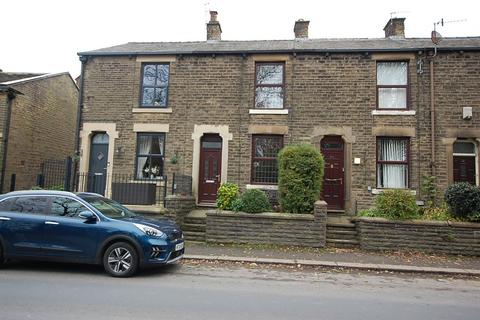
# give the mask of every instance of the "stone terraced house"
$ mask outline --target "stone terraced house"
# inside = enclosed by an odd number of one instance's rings
[[[184,175],[192,177],[191,189],[198,205],[214,203],[219,184],[226,181],[237,183],[242,188],[260,188],[273,195],[277,189],[277,153],[285,144],[312,143],[325,155],[326,163],[322,195],[331,211],[352,213],[371,205],[376,195],[388,188],[408,189],[422,200],[420,186],[424,175],[435,175],[441,191],[456,180],[479,184],[480,100],[480,37],[444,38],[436,47],[429,38],[405,38],[404,18],[391,18],[385,26],[385,37],[376,39],[309,39],[308,21],[298,20],[294,27],[295,38],[290,40],[238,41],[221,40],[221,29],[216,12],[211,12],[211,20],[207,24],[207,40],[198,42],[165,42],[129,43],[102,49],[79,53],[82,64],[81,92],[80,171],[92,173],[98,177],[108,177],[117,174],[131,174],[130,182],[148,180],[154,183],[162,176]],[[112,196],[112,179],[104,178],[95,191]]]
[[[42,167],[46,161],[53,160],[63,162],[66,157],[74,155],[77,123],[78,97],[78,87],[68,72],[48,74],[5,72],[0,70],[0,140],[0,193],[15,190],[29,189],[38,184],[37,177],[42,171]]]

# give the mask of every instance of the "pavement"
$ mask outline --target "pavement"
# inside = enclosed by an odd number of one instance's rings
[[[432,254],[413,251],[393,251],[377,252],[358,249],[326,248],[309,248],[246,244],[208,244],[200,242],[187,242],[185,259],[192,260],[238,262],[262,264],[291,265],[312,266],[317,267],[357,269],[375,271],[384,271],[457,275],[480,276],[480,257]]]

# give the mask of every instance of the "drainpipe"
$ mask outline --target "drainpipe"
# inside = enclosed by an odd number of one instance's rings
[[[6,167],[7,156],[8,146],[8,139],[10,127],[11,119],[12,102],[15,97],[16,97],[15,92],[11,91],[8,91],[7,98],[7,109],[5,126],[3,132],[3,153],[1,170],[0,185],[0,192],[3,193],[5,179]]]
[[[430,93],[431,97],[430,102],[430,107],[431,129],[431,168],[432,176],[436,176],[435,149],[435,102],[434,95],[435,97],[434,86],[434,59],[437,54],[437,48],[435,45],[435,50],[433,55],[430,60]]]
[[[75,135],[75,153],[76,159],[75,164],[75,168],[74,172],[77,172],[78,168],[78,159],[80,155],[80,131],[82,114],[83,104],[84,81],[85,67],[88,60],[88,56],[80,56],[81,66],[81,70],[79,88],[78,100],[77,111],[77,119]]]

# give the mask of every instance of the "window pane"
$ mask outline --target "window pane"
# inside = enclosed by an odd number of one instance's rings
[[[378,104],[379,108],[388,109],[405,109],[407,106],[407,92],[406,88],[378,88]]]
[[[283,87],[257,87],[256,91],[255,108],[283,108]]]
[[[167,103],[167,88],[165,87],[163,88],[156,88],[155,91],[153,104],[156,106],[158,106],[165,107]]]
[[[163,170],[163,157],[161,156],[151,156],[147,162],[149,166],[150,174],[150,178],[157,178],[161,176],[162,176]]]
[[[163,64],[165,65],[158,65],[157,70],[157,80],[156,85],[159,86],[166,86],[168,85],[169,75],[169,65]]]
[[[52,206],[50,214],[55,215],[67,217],[78,217],[78,213],[79,214],[84,211],[89,211],[84,205],[79,202],[75,200],[63,197],[55,197],[52,202]]]
[[[10,198],[12,199],[3,200],[5,201],[0,202],[0,212],[5,212],[10,211],[11,205],[15,202],[15,198]]]
[[[277,183],[278,179],[278,171],[277,160],[257,160],[253,162],[253,182],[260,183]]]
[[[138,154],[141,155],[146,155],[150,154],[150,152],[152,144],[152,136],[150,135],[145,135],[139,134],[138,137]]]
[[[408,139],[379,139],[378,150],[378,161],[402,161],[406,162],[408,158],[407,159],[407,155]]]
[[[98,133],[94,135],[92,139],[92,143],[97,144],[108,144],[109,140],[109,138],[108,134],[104,133]]]
[[[137,157],[137,178],[139,179],[146,178],[148,175],[149,171],[149,167],[147,163],[147,157]]]
[[[142,105],[147,106],[152,106],[154,105],[155,95],[155,89],[153,88],[143,88],[143,92]]]
[[[268,137],[258,136],[254,137],[255,143],[255,157],[276,157],[278,153],[282,147],[282,139],[279,137]]]
[[[471,154],[475,155],[475,147],[473,143],[469,142],[455,142],[453,146],[453,151],[454,153]]]
[[[18,197],[15,201],[11,208],[10,212],[18,212],[34,214],[44,214],[47,204],[47,197]]]
[[[163,155],[164,145],[164,136],[162,135],[155,135],[150,137],[151,139],[151,148],[149,153],[152,154]]]
[[[143,82],[143,86],[154,86],[157,75],[155,74],[157,73],[155,65],[145,65],[144,67]]]
[[[408,165],[396,164],[377,164],[377,186],[380,188],[401,188],[405,189],[408,188]]]
[[[407,85],[408,81],[407,62],[382,62],[377,64],[377,85]]]
[[[202,148],[207,149],[221,149],[222,147],[222,142],[215,142],[207,141],[203,141],[202,144]]]
[[[257,71],[256,78],[257,84],[282,84],[283,82],[283,65],[279,64],[274,64],[270,65],[258,65],[257,67]]]

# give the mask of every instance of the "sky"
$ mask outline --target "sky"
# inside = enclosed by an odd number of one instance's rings
[[[445,37],[480,36],[480,2],[475,0],[433,1],[426,0],[374,1],[269,0],[155,0],[3,0],[0,27],[2,38],[0,49],[0,69],[6,72],[39,72],[52,73],[68,71],[75,78],[81,72],[77,52],[92,50],[130,42],[195,41],[203,41],[207,38],[205,24],[209,19],[208,10],[217,10],[222,29],[222,40],[245,40],[292,39],[294,22],[299,19],[310,20],[309,38],[384,38],[383,28],[390,17],[405,17],[405,36],[429,38],[435,21],[452,21],[436,28]]]

